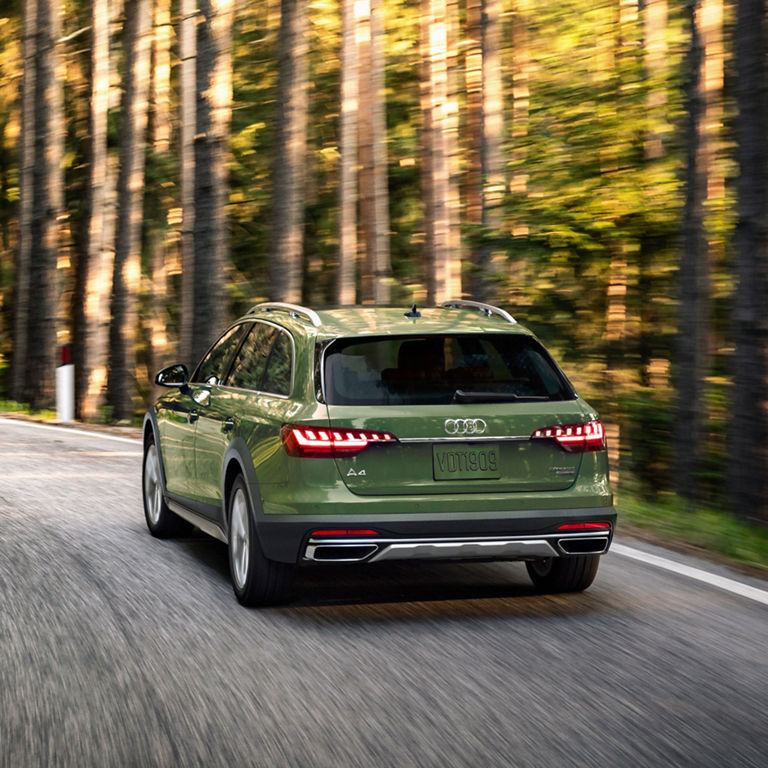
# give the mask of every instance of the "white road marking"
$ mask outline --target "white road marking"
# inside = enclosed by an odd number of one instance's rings
[[[652,566],[694,579],[720,589],[768,606],[768,591],[751,586],[731,579],[714,574],[626,546],[614,542],[610,547],[610,552],[645,563]]]
[[[26,421],[9,418],[0,417],[0,423],[11,424],[15,426],[23,426],[40,429],[56,431],[71,435],[76,435],[116,441],[127,443],[137,446],[141,444],[140,438],[129,438],[84,430],[59,426]]]

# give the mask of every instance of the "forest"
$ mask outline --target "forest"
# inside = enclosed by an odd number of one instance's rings
[[[122,0],[0,0],[0,397],[38,409],[51,407],[60,345],[71,345],[76,374],[77,414],[82,420],[133,422],[153,399],[153,373],[168,362],[194,363],[225,324],[259,300],[283,300],[318,307],[343,304],[432,304],[460,296],[498,304],[538,334],[606,424],[613,481],[640,494],[677,493],[684,505],[715,504],[756,525],[768,523],[768,319],[768,53],[765,0]]]

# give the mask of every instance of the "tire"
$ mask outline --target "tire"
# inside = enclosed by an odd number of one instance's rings
[[[160,457],[152,436],[145,443],[142,477],[143,502],[145,518],[150,533],[157,538],[169,538],[190,533],[191,525],[171,511],[167,505],[164,498]]]
[[[526,562],[526,568],[531,579],[539,591],[552,593],[575,592],[584,590],[591,585],[596,575],[599,564],[599,555],[580,555],[576,556],[553,558],[547,558]]]
[[[228,510],[229,530],[228,534],[230,570],[234,592],[237,599],[244,606],[274,605],[287,601],[290,591],[293,572],[293,565],[270,560],[264,554],[258,538],[249,496],[243,479],[240,475],[233,484],[228,500]]]

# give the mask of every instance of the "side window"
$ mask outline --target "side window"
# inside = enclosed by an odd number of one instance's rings
[[[231,357],[241,340],[247,328],[246,324],[240,324],[227,331],[210,350],[198,366],[193,376],[192,381],[214,385],[219,384],[226,373],[226,367]]]
[[[261,390],[263,379],[271,349],[279,330],[273,326],[262,323],[254,323],[235,360],[230,374],[226,382],[227,386],[245,389]]]
[[[292,343],[287,332],[281,331],[273,347],[263,386],[263,391],[280,395],[289,396],[291,391],[292,363]]]

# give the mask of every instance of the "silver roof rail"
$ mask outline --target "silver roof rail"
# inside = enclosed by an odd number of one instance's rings
[[[516,319],[506,311],[498,307],[484,303],[469,300],[459,299],[454,299],[441,303],[442,308],[452,308],[461,309],[459,308],[473,309],[482,312],[488,316],[496,315],[510,323],[515,324],[517,323]]]
[[[313,326],[318,327],[322,326],[322,322],[318,314],[313,310],[299,305],[281,302],[264,302],[253,306],[247,314],[252,314],[261,311],[269,312],[270,311],[280,311],[289,313],[291,317],[303,317],[310,321]]]

